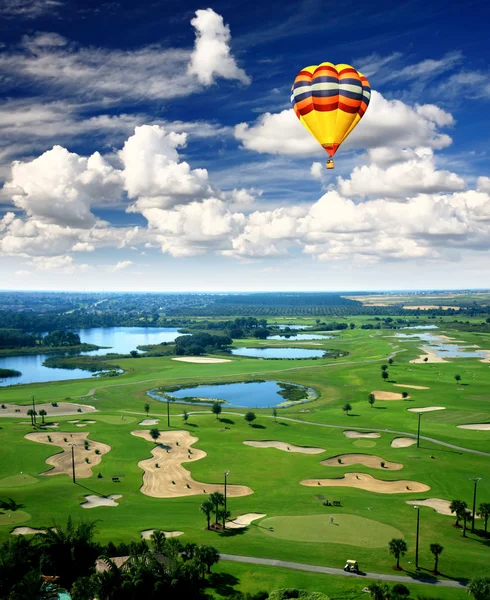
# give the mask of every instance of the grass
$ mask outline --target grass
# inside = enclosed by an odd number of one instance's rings
[[[26,522],[31,518],[30,514],[26,512],[21,510],[13,511],[6,510],[2,510],[0,513],[0,526],[8,526],[8,527],[22,523]]]
[[[406,501],[426,498],[463,499],[471,506],[473,486],[468,477],[484,477],[478,484],[478,502],[490,501],[489,457],[463,453],[423,440],[420,448],[392,449],[389,442],[397,435],[385,433],[386,429],[416,434],[417,415],[406,410],[414,406],[446,406],[446,410],[422,415],[422,435],[475,450],[489,451],[490,432],[457,429],[458,424],[490,421],[489,365],[474,359],[459,359],[443,364],[412,364],[408,362],[420,354],[417,341],[399,342],[389,330],[355,330],[343,331],[336,340],[325,340],[350,352],[346,358],[296,361],[233,359],[231,363],[209,364],[182,363],[166,358],[117,359],[125,373],[111,381],[81,380],[4,388],[1,401],[27,405],[33,393],[37,402],[70,400],[93,405],[100,411],[87,416],[97,422],[82,429],[95,440],[109,444],[112,449],[93,470],[95,476],[72,483],[69,475],[39,477],[54,449],[23,438],[33,427],[19,422],[20,418],[1,418],[0,481],[16,482],[20,472],[40,481],[35,485],[9,486],[8,493],[32,515],[27,525],[37,528],[53,526],[53,514],[61,521],[68,517],[98,519],[99,538],[103,541],[138,540],[143,529],[184,530],[181,540],[215,545],[221,552],[339,567],[354,553],[363,570],[390,573],[394,561],[386,547],[371,547],[362,541],[369,520],[402,533],[410,548],[401,565],[413,573],[416,511]],[[224,471],[230,469],[228,483],[251,486],[255,494],[227,500],[233,517],[249,512],[262,512],[282,525],[273,532],[286,531],[288,519],[311,518],[310,527],[298,526],[285,544],[255,523],[235,536],[205,531],[205,519],[198,509],[205,496],[161,500],[140,493],[143,472],[137,462],[148,457],[146,445],[130,434],[146,416],[143,404],[150,403],[150,418],[160,418],[159,429],[166,430],[166,404],[148,398],[146,390],[159,386],[266,379],[295,383],[314,388],[319,398],[309,403],[278,410],[279,416],[276,424],[269,410],[254,409],[260,429],[249,427],[243,418],[243,410],[226,410],[219,422],[206,406],[170,404],[172,429],[187,429],[200,440],[194,446],[205,451],[208,457],[185,466],[197,481],[221,484]],[[439,569],[448,577],[472,577],[487,572],[490,542],[478,532],[463,540],[460,530],[452,527],[454,519],[421,507],[420,564],[430,570],[434,562],[428,546],[436,541],[444,546]],[[237,588],[246,591],[291,586],[326,592],[333,598],[359,598],[359,584],[337,578],[270,568],[227,563],[221,571],[240,580]],[[432,488],[424,494],[383,495],[350,488],[307,488],[298,484],[303,479],[342,477],[344,473],[357,470],[388,480],[400,478],[423,482]],[[323,458],[362,449],[403,465],[402,471],[392,472],[360,467],[320,465]],[[301,446],[325,447],[326,454],[314,455],[268,451],[243,445],[244,440],[277,440]],[[376,402],[372,409],[366,400],[371,390],[404,391],[393,383],[428,386],[428,390],[409,390],[411,400]],[[315,535],[315,524],[331,515],[351,524],[336,537],[310,541],[300,536]],[[122,494],[118,507],[87,511],[79,507],[85,494]],[[346,439],[343,429],[375,428],[382,431],[378,440]],[[463,598],[463,592],[438,588],[437,593],[413,585],[415,593],[436,598]],[[393,351],[399,352],[389,370],[389,382],[382,382],[380,366]],[[456,338],[488,348],[490,344],[476,334],[457,332]],[[80,432],[70,417],[55,417],[63,433]],[[318,493],[342,501],[342,508],[324,507]],[[8,523],[0,526],[0,540],[7,538],[12,528]],[[178,415],[185,408],[191,415],[186,426]],[[342,407],[347,401],[354,407],[350,415],[343,414]],[[456,373],[462,375],[462,386],[453,380]],[[112,476],[120,477],[120,483],[112,483]],[[246,346],[258,341],[240,340]],[[359,325],[361,318],[348,318]],[[251,582],[246,581],[248,572],[253,574]],[[302,422],[286,421],[285,416]]]

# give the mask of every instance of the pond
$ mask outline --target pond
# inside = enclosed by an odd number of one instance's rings
[[[407,330],[405,329],[418,330],[429,330],[438,329],[438,325],[418,325],[414,326],[408,326],[402,327],[399,329]]]
[[[442,358],[487,358],[489,354],[489,350],[476,350],[471,346],[467,346],[463,344],[448,342],[440,336],[429,333],[401,334],[399,332],[395,337],[405,339],[418,339],[429,344],[421,348],[425,351],[429,350],[435,353],[436,356]]]
[[[319,350],[296,348],[262,348],[244,347],[242,348],[236,348],[231,350],[231,353],[236,356],[273,359],[296,359],[319,358],[324,355],[324,350]]]
[[[306,325],[295,325],[275,324],[271,324],[271,326],[278,327],[276,328],[283,329],[288,328],[292,330],[303,330],[308,328],[312,326]]]
[[[310,334],[286,334],[270,336],[266,340],[282,340],[295,341],[320,340],[333,339],[335,336],[328,335],[324,335],[314,333]]]
[[[203,398],[211,400],[206,405],[211,404],[215,400],[222,400],[235,407],[260,408],[266,408],[281,405],[285,406],[291,404],[282,394],[286,394],[286,388],[297,390],[296,394],[303,391],[301,403],[317,398],[313,389],[302,386],[274,381],[263,381],[261,382],[243,382],[224,384],[205,385],[183,388],[176,391],[165,392],[174,399],[192,398]],[[161,401],[166,400],[157,389],[146,392],[151,398]]]
[[[138,345],[153,344],[164,342],[170,342],[180,335],[176,328],[119,327],[97,328],[72,330],[79,335],[82,342],[109,347],[80,354],[95,355],[104,355],[111,352],[126,354],[135,349]],[[0,357],[0,368],[16,370],[22,372],[21,376],[5,378],[0,380],[0,386],[5,386],[38,382],[59,381],[91,377],[90,372],[80,369],[56,369],[43,366],[45,360],[54,354],[31,355]]]

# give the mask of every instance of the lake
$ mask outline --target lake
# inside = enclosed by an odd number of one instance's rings
[[[180,334],[176,328],[121,327],[113,327],[109,328],[97,328],[72,330],[80,336],[81,342],[108,347],[99,350],[81,353],[89,355],[104,355],[111,352],[126,354],[140,345],[155,344],[174,341]],[[45,367],[42,363],[49,357],[56,354],[41,354],[37,355],[31,355],[4,357],[0,358],[0,368],[14,369],[21,372],[22,376],[0,379],[0,386],[8,386],[18,384],[53,381],[63,381],[72,379],[87,378],[91,377],[90,372],[80,369],[58,369]]]
[[[168,395],[176,399],[193,397],[198,398],[207,398],[211,401],[216,399],[223,400],[232,405],[237,407],[258,408],[263,408],[272,407],[287,402],[284,397],[279,394],[284,390],[280,382],[274,381],[267,381],[263,382],[244,382],[225,384],[205,385],[183,388],[177,391],[167,392]],[[305,387],[292,384],[286,384],[304,390],[304,402],[316,398],[314,390]],[[155,389],[146,393],[154,399],[161,401],[166,401]]]
[[[246,347],[231,349],[231,353],[236,356],[251,357],[273,359],[295,359],[318,358],[324,356],[324,350],[319,350],[296,348],[251,348]]]
[[[429,344],[421,348],[426,351],[427,349],[435,353],[437,357],[444,358],[485,358],[489,355],[487,350],[476,350],[470,346],[466,346],[462,344],[450,342],[449,343],[439,336],[429,333],[402,334],[398,333],[395,337],[405,339],[418,339]]]
[[[266,340],[282,340],[293,341],[320,340],[333,339],[334,336],[329,335],[311,334],[300,334],[294,335],[290,334],[290,335],[285,334],[283,335],[279,335],[269,336]]]

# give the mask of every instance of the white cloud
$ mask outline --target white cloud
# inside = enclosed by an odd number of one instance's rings
[[[63,256],[41,257],[35,257],[30,260],[28,264],[34,267],[38,271],[62,271],[60,272],[71,274],[71,273],[87,271],[91,267],[87,264],[76,264],[71,256]]]
[[[230,46],[231,36],[229,27],[224,24],[223,17],[209,8],[205,10],[196,10],[196,16],[191,20],[191,25],[196,29],[196,39],[194,49],[191,55],[188,67],[188,73],[195,76],[203,85],[211,85],[217,76],[227,79],[236,79],[247,85],[251,82],[245,71],[237,66],[235,58],[230,53]]]
[[[111,272],[116,272],[125,269],[133,264],[133,262],[129,260],[124,260],[126,261],[120,261],[116,264],[107,268]]]
[[[313,162],[311,166],[310,171],[311,176],[315,179],[321,179],[324,173],[324,166],[319,162]]]
[[[37,18],[45,14],[55,14],[58,9],[63,6],[63,2],[56,0],[3,0],[0,6],[0,15],[5,18],[19,18],[32,19]]]
[[[488,177],[482,176],[477,179],[477,190],[482,192],[489,193],[490,195],[490,178]]]
[[[355,149],[383,147],[402,147],[425,146],[435,148],[443,148],[451,144],[451,139],[448,135],[439,132],[438,127],[451,125],[454,121],[450,114],[433,105],[410,106],[398,100],[388,100],[373,89],[370,105],[363,119],[342,146],[343,149]],[[323,152],[317,141],[306,131],[297,118],[293,110],[289,109],[275,114],[265,113],[254,124],[240,123],[235,128],[235,137],[242,142],[244,148],[262,153],[283,154],[294,156],[315,156]]]
[[[354,168],[349,179],[338,178],[338,190],[345,197],[383,197],[404,201],[420,193],[434,194],[462,190],[466,187],[464,180],[454,173],[446,171],[438,171],[435,166],[433,153],[430,148],[421,148],[409,153],[406,160],[389,166],[385,169],[376,164],[370,164]]]

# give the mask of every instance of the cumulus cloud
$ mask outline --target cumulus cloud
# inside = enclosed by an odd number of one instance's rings
[[[32,19],[37,18],[45,14],[55,14],[59,8],[63,6],[63,2],[59,0],[3,0],[0,6],[0,15],[5,18],[19,18]]]
[[[114,265],[108,267],[109,272],[116,272],[125,269],[133,264],[133,262],[129,260],[124,260],[126,261],[120,261],[118,262]]]
[[[70,274],[79,271],[83,272],[91,267],[87,264],[76,264],[71,256],[63,256],[41,257],[35,257],[30,260],[28,264],[35,268],[38,271],[59,271]]]
[[[229,27],[224,24],[223,17],[209,8],[205,10],[196,10],[196,16],[191,20],[191,25],[196,29],[196,37],[194,49],[190,57],[188,68],[188,73],[195,76],[203,85],[211,85],[218,76],[227,79],[236,79],[247,85],[252,82],[243,69],[239,68],[234,57],[230,54],[230,46],[231,36]]]
[[[364,117],[343,145],[342,149],[357,149],[383,147],[404,147],[425,146],[437,149],[449,146],[452,140],[448,135],[440,132],[439,127],[452,125],[454,121],[450,114],[433,105],[410,106],[398,100],[387,100],[380,93],[373,90],[370,105]],[[297,118],[292,108],[278,113],[264,113],[254,124],[240,123],[235,128],[235,136],[246,149],[262,153],[281,154],[296,156],[315,156],[323,152],[314,138],[306,131]]]
[[[321,162],[313,162],[310,169],[310,173],[313,178],[317,179],[321,179],[323,175],[324,172],[324,168]]]
[[[486,193],[490,193],[490,178],[488,177],[482,176],[477,179],[477,187],[478,191],[484,192]]]

